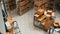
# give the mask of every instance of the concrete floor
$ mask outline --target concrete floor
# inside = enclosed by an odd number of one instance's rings
[[[16,20],[18,24],[21,32],[21,34],[48,34],[48,33],[38,28],[33,26],[33,16],[36,11],[34,11],[33,9],[23,15],[19,16],[15,16],[13,19],[15,22]],[[60,13],[58,12],[56,12],[56,18],[57,16],[56,20],[60,22]],[[54,32],[56,33],[53,34],[60,34],[58,33]]]
[[[23,15],[19,16],[15,16],[13,19],[15,22],[16,20],[18,24],[21,32],[21,34],[48,34],[48,32],[46,32],[38,28],[33,26],[33,16],[36,11],[34,11],[33,9]],[[57,18],[55,19],[58,21],[59,21]],[[59,34],[55,32],[54,34]],[[57,14],[58,14],[58,13],[57,12]],[[59,18],[60,20],[60,17]]]

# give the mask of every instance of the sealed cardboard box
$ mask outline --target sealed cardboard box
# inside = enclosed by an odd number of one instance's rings
[[[30,2],[26,5],[28,8],[32,8],[33,6],[33,2]]]
[[[18,2],[19,7],[20,6],[23,6],[27,3],[24,1],[22,2]]]
[[[52,23],[50,19],[47,19],[45,23],[45,29],[48,30]]]
[[[44,2],[40,1],[36,1],[35,0],[34,5],[41,6],[41,4]]]
[[[34,16],[34,20],[37,20],[40,15],[36,14]]]
[[[39,9],[35,14],[34,16],[35,20],[39,18],[40,16],[41,18],[41,14],[42,16],[44,12],[44,9]],[[44,17],[45,16],[43,16],[43,17]]]
[[[19,7],[20,6],[23,6],[27,4],[29,1],[21,1],[23,2],[18,2]]]
[[[24,0],[20,2],[18,2],[18,12],[17,13],[21,15],[22,14],[23,14],[29,10],[33,5],[33,4],[34,3],[29,0]]]
[[[26,6],[21,6],[23,7],[18,7],[18,10],[22,11],[23,10],[27,8]]]
[[[23,1],[29,2],[31,0],[25,0]]]
[[[39,8],[35,6],[34,9],[37,11]]]
[[[38,20],[39,21],[43,21],[46,17],[47,16],[43,15],[39,17]]]
[[[18,14],[21,15],[28,11],[28,8],[27,8],[23,10],[18,10]]]
[[[48,4],[45,4],[46,9],[48,6]]]
[[[44,9],[39,9],[36,13],[36,14],[41,15],[44,13]]]
[[[45,18],[47,19],[41,24],[44,25],[44,29],[47,30],[48,30],[52,23],[50,19],[49,18]]]
[[[27,7],[25,10],[20,11],[20,15],[23,14],[28,11]]]
[[[41,9],[39,8],[45,9],[45,5],[42,4],[45,3],[46,0],[35,0],[34,3],[34,9],[36,10]],[[43,5],[43,6],[42,7],[42,5]]]
[[[6,8],[7,8],[7,4],[10,10],[12,10],[16,8],[16,0],[6,0],[6,1],[4,1],[5,3]],[[7,9],[6,10],[7,10]]]

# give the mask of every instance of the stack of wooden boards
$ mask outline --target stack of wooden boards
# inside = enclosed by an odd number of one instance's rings
[[[22,0],[24,1],[19,1],[18,4],[18,13],[19,15],[23,14],[29,10],[31,7],[32,9],[33,3],[31,0]]]
[[[16,0],[4,0],[6,10],[12,10],[16,8]]]
[[[35,24],[34,25],[39,27],[42,26],[44,27],[41,29],[48,30],[51,25],[54,21],[54,18],[51,17],[55,17],[50,14],[52,14],[54,13],[52,9],[52,13],[50,9],[49,11],[51,12],[46,11],[45,9],[40,9],[35,13],[34,18],[34,20],[39,22],[36,23],[39,23],[39,26]],[[49,15],[51,15],[51,16],[46,16],[44,13],[46,12],[44,11],[48,12]]]
[[[46,8],[49,9],[47,8],[52,9],[54,8],[54,0],[35,0],[34,3],[34,9],[37,10],[41,8],[46,9]]]

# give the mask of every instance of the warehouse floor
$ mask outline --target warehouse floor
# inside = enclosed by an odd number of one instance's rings
[[[18,24],[21,32],[21,34],[48,34],[48,33],[38,28],[33,26],[33,16],[36,11],[32,9],[33,10],[31,10],[24,14],[20,16],[16,16],[12,19],[15,21],[17,21]],[[60,16],[58,12],[55,12],[57,13],[56,17],[57,16],[59,17],[55,19],[59,21],[60,17]],[[55,34],[58,34],[56,31]]]

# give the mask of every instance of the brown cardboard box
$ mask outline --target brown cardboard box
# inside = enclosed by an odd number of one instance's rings
[[[32,8],[33,4],[33,2],[29,2],[26,6],[29,8]]]
[[[46,2],[46,0],[36,0],[34,1],[34,4],[35,5],[34,8],[35,10],[38,10],[39,8],[46,9],[46,7],[45,7],[46,5],[44,4],[44,5],[42,5],[44,3]],[[38,6],[36,7],[36,6]],[[42,6],[41,5],[42,5]]]
[[[41,1],[36,1],[35,0],[34,5],[41,6],[43,2]]]
[[[8,15],[7,20],[11,25],[13,23],[12,18],[12,17]]]
[[[16,1],[14,0],[7,0],[5,1],[4,1],[6,5],[5,4],[6,8],[7,8],[7,5],[11,11],[12,10],[16,8]],[[7,10],[7,9],[6,9],[6,10]]]
[[[47,16],[43,15],[36,20],[40,21],[43,21],[46,17]]]
[[[28,11],[28,8],[25,9],[21,11],[20,10],[20,14],[23,14]]]
[[[36,14],[41,15],[45,12],[44,11],[43,9],[39,9],[36,13]]]
[[[42,13],[46,10],[40,8],[38,11],[38,12]]]
[[[39,8],[35,6],[34,5],[34,9],[37,11]]]
[[[20,6],[23,6],[27,4],[29,1],[21,1],[23,2],[18,2],[19,7]]]
[[[6,3],[9,3],[13,1],[14,0],[5,0]]]
[[[20,7],[19,5],[18,10],[20,10],[21,11],[27,8],[26,6],[25,6]]]
[[[23,1],[29,2],[31,0],[25,0]]]
[[[44,4],[42,7],[41,5],[47,0],[35,0],[34,3],[34,9],[36,10],[41,9],[39,8],[45,9],[45,8]]]
[[[18,11],[19,16],[20,15],[23,14],[28,11],[28,8],[25,9],[21,10]]]
[[[48,0],[41,0],[42,2],[46,2]]]
[[[34,20],[37,20],[40,15],[36,14],[34,16]]]
[[[20,6],[23,6],[27,3],[24,1],[22,2],[18,2],[19,7]]]
[[[40,9],[35,13],[34,17],[36,21],[38,17],[39,18],[44,12],[44,9]]]
[[[41,1],[39,0],[33,0],[36,1]]]
[[[11,28],[9,32],[6,32],[6,34],[14,34],[14,29],[12,27],[12,30]]]
[[[46,9],[44,4],[43,6],[41,6],[42,9]]]
[[[41,25],[44,25],[44,29],[47,30],[48,30],[52,23],[50,19],[49,18],[45,18],[47,19],[42,23],[45,23]]]

